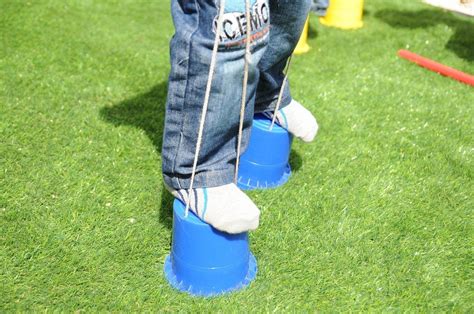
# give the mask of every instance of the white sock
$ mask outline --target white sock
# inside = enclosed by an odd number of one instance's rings
[[[317,122],[315,118],[310,111],[303,107],[298,101],[292,100],[290,104],[283,108],[278,111],[276,115],[276,120],[279,125],[286,129],[292,134],[296,137],[301,138],[305,142],[312,142],[318,131],[318,126]],[[273,113],[266,113],[271,118],[273,117]]]
[[[239,189],[234,183],[217,187],[207,188],[197,188],[190,191],[185,189],[176,190],[166,187],[173,195],[185,204],[190,196],[190,210],[202,220],[221,231],[234,234],[256,229],[259,224],[260,211],[247,195]]]

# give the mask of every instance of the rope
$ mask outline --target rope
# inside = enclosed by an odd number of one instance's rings
[[[220,3],[219,14],[217,23],[216,32],[212,54],[207,83],[205,94],[204,102],[202,110],[195,153],[191,177],[189,190],[189,194],[192,191],[193,187],[197,164],[201,146],[203,132],[207,110],[209,102],[210,94],[217,56],[220,35],[222,27],[223,18],[225,6],[225,0],[221,0]],[[187,217],[189,212],[190,200],[191,198],[189,197],[186,203],[185,212],[185,217]]]
[[[251,55],[250,48],[251,38],[250,15],[250,4],[249,0],[246,0],[245,4],[246,12],[247,29],[246,30],[246,40],[245,53],[244,60],[245,58],[244,69],[242,96],[239,126],[237,150],[236,162],[234,180],[235,184],[237,184],[238,176],[238,172],[240,159],[241,149],[241,143],[243,130],[243,126],[245,113],[245,109],[247,94],[248,75],[248,71]]]
[[[288,72],[290,67],[292,56],[291,54],[290,57],[289,57],[286,65],[284,70],[284,74],[285,76],[281,86],[277,102],[274,112],[271,124],[269,129],[270,131],[273,129],[277,115],[277,113],[281,104],[283,92],[285,87],[287,83],[288,76]]]

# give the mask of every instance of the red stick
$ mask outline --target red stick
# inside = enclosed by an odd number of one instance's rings
[[[469,85],[474,86],[474,76],[436,62],[432,60],[428,59],[409,51],[405,50],[399,50],[398,53],[399,56],[412,62],[416,63],[421,66],[430,70],[457,80]]]

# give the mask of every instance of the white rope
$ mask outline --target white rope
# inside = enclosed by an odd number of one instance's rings
[[[286,67],[285,72],[285,76],[281,86],[277,102],[274,112],[271,124],[269,129],[270,131],[273,129],[277,115],[277,113],[280,107],[282,99],[282,96],[287,83],[288,76],[288,72],[290,67],[291,61],[292,56],[290,56],[285,67]]]
[[[242,96],[241,105],[239,126],[237,151],[234,180],[235,184],[237,184],[238,178],[238,172],[240,159],[241,149],[241,142],[242,138],[243,126],[245,114],[245,109],[247,98],[248,71],[251,55],[250,47],[251,41],[250,13],[250,4],[249,0],[246,0],[245,4],[246,12],[246,44],[245,48],[244,65],[244,72],[243,81]]]
[[[216,62],[220,36],[223,22],[223,18],[225,6],[225,0],[221,0],[220,5],[219,14],[217,22],[216,33],[214,43],[209,71],[207,84],[205,94],[204,102],[202,110],[195,153],[191,177],[189,191],[188,195],[192,195],[191,194],[193,187],[197,164],[201,146],[203,132],[209,101],[215,67]],[[185,211],[185,217],[188,216],[191,197],[188,197],[186,204]]]

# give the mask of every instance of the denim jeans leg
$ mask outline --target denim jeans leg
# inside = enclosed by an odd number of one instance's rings
[[[273,111],[276,105],[278,97],[284,78],[284,69],[288,59],[291,55],[298,42],[311,6],[313,0],[270,0],[271,23],[270,38],[266,53],[259,63],[260,79],[258,84],[255,108],[255,112]],[[284,89],[280,109],[289,104],[292,100],[290,90],[288,81]]]
[[[251,21],[245,21],[245,2],[241,0],[227,0],[220,39],[216,65],[204,128],[203,138],[197,165],[194,187],[212,187],[231,183],[234,177],[243,77],[246,29],[250,26],[252,37],[252,55],[249,67],[249,73],[243,136],[242,141],[242,152],[246,148],[252,121],[255,96],[259,75],[257,66],[265,51],[267,45],[270,21],[267,0],[251,0]],[[162,169],[165,183],[176,189],[189,188],[199,126],[209,71],[218,15],[218,1],[210,0],[172,0],[172,10],[175,32],[170,44],[171,71],[169,77],[169,81],[162,154]]]

